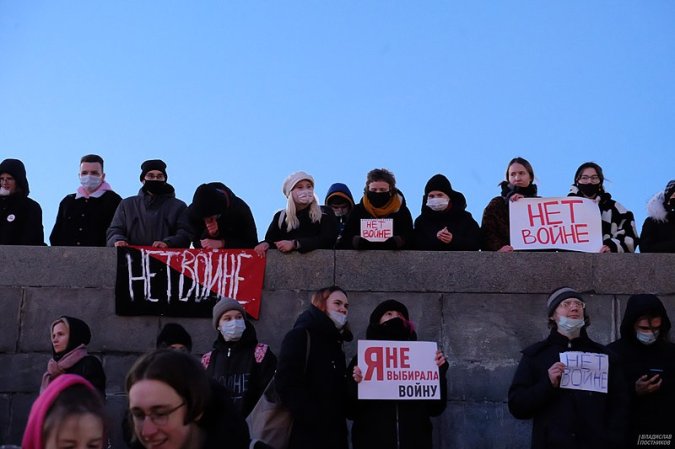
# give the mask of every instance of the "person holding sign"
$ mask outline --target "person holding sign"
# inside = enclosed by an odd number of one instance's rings
[[[349,417],[353,420],[352,433],[353,449],[432,449],[432,425],[429,417],[439,415],[445,410],[447,402],[447,391],[446,376],[448,364],[440,349],[436,354],[434,362],[438,369],[440,388],[440,399],[426,400],[358,400],[358,383],[363,382],[363,371],[357,364],[356,356],[350,363],[348,371],[351,375],[349,379]],[[397,300],[386,300],[378,305],[371,314],[366,332],[366,340],[417,341],[417,336],[413,324],[410,320],[407,307]]]
[[[357,249],[398,250],[407,248],[411,244],[413,227],[412,217],[401,191],[396,188],[396,181],[393,173],[386,169],[375,169],[368,172],[363,198],[354,208],[345,227],[339,247],[345,249]]]
[[[642,233],[640,237],[640,251],[643,253],[675,253],[675,180],[671,180],[667,185],[663,192],[656,194],[649,202],[647,207],[648,211],[648,216],[645,220],[642,227]]]
[[[675,420],[672,412],[675,405],[675,345],[667,339],[672,325],[664,305],[657,296],[650,294],[632,295],[628,300],[620,330],[621,338],[610,344],[609,348],[619,355],[632,400],[630,424],[631,433],[630,442],[631,447],[638,446],[645,437],[640,435],[671,435],[670,440],[675,433]]]
[[[510,244],[509,209],[509,202],[525,198],[537,197],[537,187],[534,183],[534,172],[531,164],[525,159],[521,157],[515,157],[509,163],[506,171],[505,180],[500,183],[502,193],[490,201],[486,207],[483,214],[481,228],[483,235],[483,249],[487,251],[512,252],[513,248]]]
[[[314,191],[315,182],[313,177],[302,171],[290,174],[283,183],[282,190],[287,199],[286,208],[278,212],[274,216],[263,241],[253,248],[262,257],[270,247],[274,247],[283,253],[290,253],[296,251],[303,253],[318,249],[332,249],[335,243],[337,235],[337,228],[334,215],[330,210],[320,207]]]
[[[593,162],[587,162],[580,165],[574,176],[574,183],[568,195],[592,199],[597,203],[601,213],[603,241],[603,245],[600,251],[602,253],[612,252],[616,253],[635,252],[639,241],[633,213],[611,198],[611,195],[604,190],[604,175],[601,167]]]
[[[624,448],[628,412],[628,397],[622,375],[614,359],[606,347],[590,339],[586,331],[590,321],[583,296],[572,288],[564,287],[553,291],[547,301],[548,317],[550,332],[548,338],[525,349],[508,392],[508,406],[512,415],[519,419],[533,419],[531,447],[537,449],[554,447],[576,449]]]
[[[288,449],[348,449],[346,418],[346,371],[345,356],[342,347],[344,341],[351,341],[352,336],[347,323],[349,301],[346,294],[340,287],[333,286],[318,290],[311,298],[311,305],[297,319],[292,330],[287,333],[282,342],[277,371],[275,377],[276,387],[283,404],[289,408],[294,420]]]
[[[466,201],[463,194],[453,190],[450,181],[441,174],[435,174],[427,183],[425,187],[421,215],[414,221],[414,249],[436,251],[476,251],[480,249],[481,239],[480,229],[477,223],[466,209]]]

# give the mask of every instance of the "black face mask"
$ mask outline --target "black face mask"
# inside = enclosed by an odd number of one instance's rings
[[[577,187],[580,192],[585,196],[590,198],[594,197],[598,194],[600,193],[601,184],[583,184],[577,183]]]
[[[371,339],[391,340],[400,341],[405,341],[410,340],[411,332],[408,322],[400,318],[393,318],[381,324],[372,324],[369,332]]]
[[[366,195],[368,199],[372,206],[376,208],[380,208],[387,204],[391,197],[391,192],[377,192],[367,191]]]
[[[171,192],[171,188],[166,181],[152,180],[145,180],[143,187],[143,190],[146,192],[157,195]]]

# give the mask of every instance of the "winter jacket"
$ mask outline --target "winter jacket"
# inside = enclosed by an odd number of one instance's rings
[[[42,211],[40,205],[35,201],[20,193],[0,197],[0,245],[45,245],[42,218]]]
[[[230,390],[236,410],[244,417],[248,416],[274,374],[277,362],[276,357],[266,344],[259,344],[254,327],[246,320],[246,328],[239,341],[226,342],[220,334],[214,343],[213,350],[203,356],[201,361],[207,370],[208,376]]]
[[[640,237],[640,251],[643,253],[675,253],[675,213],[667,211],[664,204],[664,193],[661,192],[653,197],[647,204],[648,215],[642,227],[642,233]]]
[[[453,191],[454,195],[450,198],[451,208],[444,211],[434,211],[425,205],[425,198],[422,206],[421,215],[416,218],[414,224],[414,249],[419,250],[442,251],[476,251],[480,249],[481,243],[481,232],[477,223],[466,209],[466,200],[462,193]],[[447,228],[453,235],[451,242],[446,244],[439,240],[436,235],[442,228]]]
[[[107,231],[107,246],[114,246],[115,242],[122,240],[126,241],[131,245],[150,246],[156,241],[163,241],[173,248],[187,248],[190,244],[190,233],[189,220],[185,212],[187,207],[183,201],[175,198],[172,186],[170,193],[155,195],[148,194],[141,188],[138,195],[124,199],[118,206],[110,226]]]
[[[60,203],[54,227],[50,236],[50,242],[52,246],[87,246],[102,247],[106,246],[106,231],[110,225],[118,205],[122,200],[120,196],[113,191],[106,191],[101,197],[78,197],[75,193],[67,195]]]
[[[226,186],[218,181],[209,184],[224,193],[223,197],[224,201],[219,211],[217,220],[218,226],[218,235],[214,237],[208,234],[203,218],[198,216],[195,212],[195,202],[189,206],[189,213],[192,230],[192,241],[195,248],[201,248],[200,240],[209,238],[224,240],[224,249],[241,249],[252,248],[257,244],[258,240],[256,225],[251,211],[247,203],[237,196]]]
[[[297,212],[297,217],[300,223],[299,227],[290,231],[287,230],[286,224],[283,220],[280,227],[279,222],[282,213],[285,214],[285,210],[280,211],[275,214],[269,227],[266,233],[264,241],[274,248],[274,242],[285,240],[297,240],[299,244],[298,252],[305,253],[317,249],[332,249],[335,243],[337,234],[336,227],[335,218],[332,212],[329,208],[321,207],[322,212],[321,219],[318,223],[312,222],[309,214],[310,210],[309,207]]]
[[[503,247],[510,244],[510,237],[509,202],[511,197],[515,194],[521,194],[526,197],[537,197],[537,188],[534,183],[525,188],[520,188],[503,181],[500,185],[502,190],[502,194],[492,199],[485,208],[482,216],[481,229],[483,239],[482,246],[483,250],[490,251],[497,251]]]
[[[604,393],[558,388],[553,387],[548,376],[548,369],[555,363],[560,361],[559,354],[568,351],[577,351],[610,354],[605,347],[591,340],[583,328],[580,337],[570,340],[553,329],[546,340],[535,344],[522,351],[523,355],[515,374],[508,395],[508,406],[512,415],[519,419],[533,419],[531,448],[536,449],[553,448],[576,449],[608,449],[622,448],[625,441],[625,429],[627,425],[628,399],[620,367],[613,355],[609,355],[609,368],[608,393]]]
[[[672,413],[675,402],[675,344],[667,340],[667,335],[672,325],[665,309],[654,295],[637,295],[629,299],[620,329],[622,337],[608,346],[620,359],[629,395],[631,399],[630,414],[630,447],[636,447],[639,434],[668,434],[675,435],[675,420]],[[642,316],[649,315],[662,317],[661,333],[662,337],[649,346],[637,341],[634,325]],[[635,382],[643,375],[653,376],[653,369],[661,370],[662,387],[654,393],[638,396],[635,390]]]
[[[349,212],[354,209],[354,201],[350,190],[347,185],[340,183],[335,183],[330,186],[326,195],[324,202],[328,208],[330,200],[334,198],[341,198],[349,204],[350,210]],[[349,217],[349,213],[348,214],[341,216],[336,216],[337,236],[336,247],[339,246],[343,232]]]
[[[610,193],[602,192],[594,199],[600,208],[603,239],[603,244],[610,248],[611,252],[620,253],[634,253],[638,245],[639,240],[634,218],[633,213],[611,198]],[[568,195],[571,196],[583,197],[576,186],[572,186]]]
[[[359,248],[354,247],[353,237],[361,235],[361,219],[371,219],[376,218],[369,213],[364,206],[363,199],[353,209],[345,226],[339,247],[343,249],[372,249],[376,250],[407,249],[412,246],[413,232],[413,223],[412,216],[406,204],[405,198],[402,193],[397,189],[395,193],[399,195],[401,199],[401,206],[397,211],[387,216],[378,218],[388,218],[393,219],[393,232],[394,236],[387,241],[383,242],[369,242],[362,239]],[[398,238],[399,242],[394,242],[394,237]]]
[[[346,375],[345,356],[342,349],[343,337],[328,316],[316,307],[311,306],[300,315],[293,328],[283,339],[275,381],[277,389],[283,403],[291,410],[294,420],[290,441],[289,449],[344,449],[348,448],[346,418]],[[309,357],[306,365],[307,349],[309,344]],[[309,332],[309,343],[306,337]]]
[[[67,374],[76,374],[88,380],[99,392],[104,399],[106,396],[105,390],[106,384],[106,376],[101,363],[98,358],[92,355],[87,355],[71,367],[65,370]]]

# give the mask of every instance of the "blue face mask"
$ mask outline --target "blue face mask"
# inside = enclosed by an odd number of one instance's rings
[[[639,342],[645,345],[650,345],[656,342],[657,339],[659,335],[659,330],[652,332],[645,332],[637,331],[636,333],[636,337]]]
[[[232,320],[223,322],[220,327],[220,331],[225,341],[239,341],[246,327],[244,319],[234,319]]]
[[[559,331],[565,335],[576,335],[585,324],[585,319],[574,319],[563,316],[560,316],[557,325]]]

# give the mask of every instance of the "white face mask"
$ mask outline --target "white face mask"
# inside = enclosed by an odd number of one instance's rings
[[[244,319],[234,319],[232,320],[223,322],[220,327],[220,331],[225,341],[239,341],[246,327]]]
[[[578,336],[580,330],[585,324],[585,319],[574,319],[563,316],[560,316],[557,323],[558,329],[563,335],[570,336]]]
[[[10,194],[10,190],[7,189],[3,187],[0,187],[0,196],[8,196]]]
[[[328,315],[329,317],[333,322],[338,330],[341,330],[345,325],[347,321],[347,315],[334,311],[328,311]]]
[[[442,211],[446,209],[449,203],[449,200],[445,198],[439,197],[435,197],[437,198],[429,198],[426,203],[427,207],[428,207],[434,211]]]
[[[96,190],[102,183],[102,178],[97,176],[89,175],[80,176],[80,183],[87,191],[92,192]]]
[[[314,194],[313,189],[296,189],[292,191],[293,199],[296,203],[305,205],[306,204],[310,204],[314,199]]]

